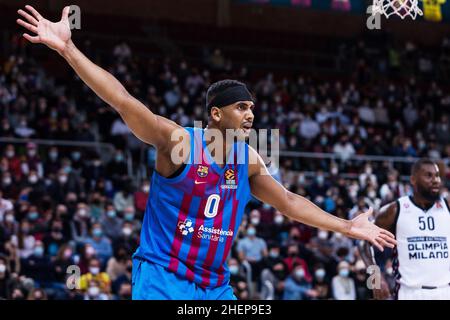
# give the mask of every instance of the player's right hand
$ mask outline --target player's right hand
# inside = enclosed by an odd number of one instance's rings
[[[36,35],[33,36],[25,33],[22,35],[29,41],[33,43],[42,43],[61,54],[66,48],[71,38],[71,31],[68,16],[71,8],[68,6],[63,9],[61,21],[55,23],[51,22],[40,15],[39,12],[29,5],[24,6],[29,12],[20,9],[18,12],[25,20],[17,19],[17,23]]]
[[[373,289],[373,298],[376,300],[387,300],[389,297],[390,299],[390,292],[389,287],[384,277],[381,277],[380,285],[380,289]]]

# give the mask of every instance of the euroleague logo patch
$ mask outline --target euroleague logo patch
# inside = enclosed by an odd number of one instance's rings
[[[221,186],[222,189],[237,189],[237,185],[235,179],[235,171],[232,169],[228,169],[225,173],[224,175],[226,184],[222,185]]]
[[[225,173],[225,179],[228,180],[235,180],[235,174],[233,169],[228,169]]]
[[[197,174],[199,177],[204,178],[208,175],[209,171],[209,167],[201,165],[199,165],[197,170]]]

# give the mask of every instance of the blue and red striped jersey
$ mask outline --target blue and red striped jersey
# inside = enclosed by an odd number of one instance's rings
[[[181,173],[176,177],[168,179],[154,171],[151,183],[151,189],[142,225],[140,245],[134,256],[156,263],[204,288],[217,287],[229,283],[229,273],[226,263],[233,242],[243,217],[245,207],[251,198],[248,174],[248,145],[243,141],[235,142],[230,153],[226,164],[222,167],[215,163],[206,146],[203,128],[185,128],[191,135],[189,160]]]

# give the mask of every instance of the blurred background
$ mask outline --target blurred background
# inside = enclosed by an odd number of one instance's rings
[[[230,77],[245,82],[256,97],[255,128],[280,130],[280,171],[273,176],[290,190],[306,197],[336,216],[351,219],[372,205],[376,212],[385,204],[412,192],[408,181],[411,164],[417,157],[429,157],[439,162],[444,183],[443,196],[449,195],[450,115],[450,1],[426,2],[425,16],[413,21],[399,18],[381,19],[381,30],[368,30],[366,26],[368,1],[326,0],[132,0],[126,1],[29,1],[43,15],[52,21],[59,20],[64,5],[75,4],[81,8],[81,30],[73,30],[73,41],[89,58],[116,76],[131,93],[156,113],[168,117],[183,126],[192,126],[194,120],[205,120],[205,91],[210,83]],[[131,256],[138,245],[141,224],[155,163],[155,149],[136,140],[114,110],[106,105],[85,86],[59,55],[40,45],[30,45],[22,37],[16,13],[27,1],[0,1],[0,299],[59,299],[102,300],[131,299]],[[358,253],[356,242],[339,234],[314,229],[289,220],[272,208],[253,200],[249,205],[229,260],[232,284],[239,299],[338,299],[366,300],[373,297],[366,285],[367,274]],[[393,285],[390,249],[382,253],[376,252],[378,262],[389,283]],[[77,266],[81,276],[80,290],[69,290],[69,266]]]

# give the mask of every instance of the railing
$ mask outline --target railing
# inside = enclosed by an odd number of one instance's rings
[[[387,162],[390,168],[394,168],[399,165],[411,165],[421,158],[414,157],[385,156],[371,155],[354,155],[344,158],[340,155],[335,153],[321,153],[307,152],[285,151],[280,151],[279,154],[274,155],[283,158],[311,159],[322,160],[328,160],[332,162],[341,163],[369,162],[373,163],[380,162]],[[350,179],[358,178],[361,173],[346,173],[340,172],[339,177]],[[441,158],[439,159],[434,159],[436,162],[444,164],[447,166],[450,164],[450,158]],[[307,177],[314,177],[317,175],[317,171],[309,171],[305,170],[303,174]],[[402,175],[400,171],[399,178],[402,181],[409,181],[409,172]],[[329,172],[324,172],[324,176],[327,177],[331,175]]]
[[[271,156],[277,156],[281,158],[285,158],[325,160],[333,161],[337,163],[365,162],[388,162],[391,168],[394,168],[394,164],[411,164],[421,158],[409,157],[387,156],[365,155],[353,155],[347,158],[343,159],[341,155],[333,153],[295,152],[297,151],[281,151]],[[0,138],[0,143],[23,144],[31,142],[38,145],[55,146],[63,146],[95,149],[105,163],[112,158],[115,148],[112,144],[99,142],[72,141],[64,140],[25,139],[2,137],[4,138]],[[138,183],[143,180],[147,179],[149,173],[148,162],[149,147],[142,146],[136,171],[130,151],[124,150],[126,157],[128,175],[136,179]],[[339,176],[345,178],[354,179],[358,177],[360,173],[348,173],[340,172]],[[317,171],[302,170],[307,177],[316,177]],[[448,166],[450,163],[450,158],[441,158],[437,161]],[[404,181],[409,181],[409,175],[401,175],[400,179]],[[325,177],[329,176],[330,172],[324,172]]]
[[[249,291],[249,297],[252,298],[254,297],[255,292],[252,281],[252,268],[250,264],[247,260],[244,260],[241,265],[244,271],[248,289]]]

